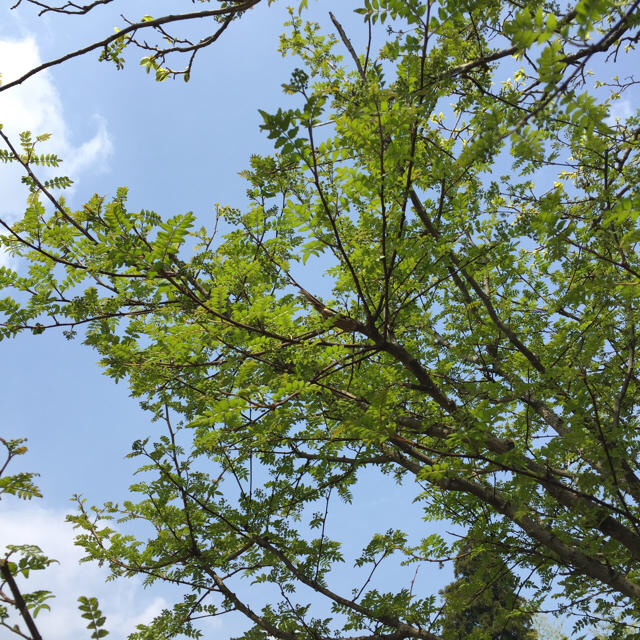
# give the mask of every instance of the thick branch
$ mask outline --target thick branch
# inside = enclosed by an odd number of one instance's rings
[[[562,564],[573,567],[583,574],[607,585],[622,594],[636,600],[640,597],[640,586],[594,558],[581,552],[579,543],[574,540],[569,544],[560,539],[553,531],[542,525],[520,505],[515,505],[498,488],[469,480],[454,475],[430,481],[444,491],[456,491],[476,496],[484,503],[492,507],[499,513],[505,516],[525,532],[528,536],[553,552]],[[405,458],[393,447],[387,447],[385,450],[397,463],[417,476],[424,470],[421,465]],[[394,442],[398,448],[431,467],[436,461],[416,450],[407,443]]]
[[[13,595],[16,609],[17,608],[34,640],[43,640],[28,609],[25,601],[9,568],[7,558],[0,559],[0,574],[9,587]]]

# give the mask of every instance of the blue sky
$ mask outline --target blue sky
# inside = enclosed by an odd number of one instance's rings
[[[203,224],[213,223],[215,203],[242,207],[245,187],[238,173],[247,167],[250,153],[268,153],[271,143],[260,133],[258,108],[273,112],[283,101],[280,85],[287,80],[294,61],[283,59],[276,50],[288,3],[280,0],[269,8],[262,5],[233,26],[216,45],[201,53],[190,82],[170,81],[160,84],[144,74],[133,54],[123,72],[98,61],[95,53],[32,78],[21,87],[0,94],[0,121],[12,136],[23,129],[54,134],[49,146],[66,158],[66,170],[76,182],[68,197],[77,206],[96,192],[109,196],[120,186],[128,185],[130,207],[152,209],[165,216],[192,210]],[[21,469],[40,471],[44,499],[37,504],[23,504],[6,499],[0,506],[0,548],[11,542],[34,542],[63,563],[49,571],[44,583],[59,594],[52,613],[41,617],[41,628],[48,640],[79,640],[86,637],[74,606],[77,594],[99,595],[114,639],[118,638],[165,606],[168,595],[164,590],[143,592],[139,584],[131,581],[104,584],[104,572],[94,567],[77,567],[70,528],[64,524],[64,514],[73,510],[68,498],[76,492],[85,494],[91,504],[124,499],[135,465],[123,459],[132,441],[158,431],[128,394],[126,383],[115,384],[101,374],[96,354],[77,341],[67,342],[61,334],[47,333],[40,336],[27,335],[0,343],[2,368],[0,436],[29,438],[30,453],[20,462]],[[5,5],[0,11],[0,71],[5,82],[41,61],[50,59],[106,35],[118,21],[114,15],[100,9],[86,17],[51,16],[39,20],[27,4],[12,12]],[[370,481],[363,486],[377,489],[361,496],[358,511],[339,509],[332,526],[349,530],[353,539],[365,543],[372,528],[383,531],[399,518],[428,533],[430,525],[421,525],[417,508],[406,500],[406,487],[384,489]],[[20,214],[24,196],[15,170],[0,166],[0,215],[11,220]],[[357,2],[318,0],[311,8],[325,22],[330,7],[357,41],[365,36],[361,19],[350,13]],[[432,567],[423,567],[416,585],[425,592],[435,592],[447,580]],[[237,622],[221,621],[211,628],[224,638],[238,630]],[[153,0],[153,14],[158,15],[175,6],[175,2]],[[151,12],[139,2],[134,5],[131,18]],[[618,105],[620,115],[627,115],[632,107],[628,100]]]
[[[135,53],[123,72],[98,61],[95,53],[39,75],[0,96],[0,121],[11,136],[24,129],[54,134],[48,147],[66,159],[65,169],[76,182],[67,199],[79,206],[95,192],[109,196],[121,185],[129,186],[130,207],[152,209],[164,216],[192,210],[204,225],[213,222],[215,203],[243,206],[245,186],[238,172],[247,167],[250,153],[267,153],[272,145],[259,130],[258,107],[270,112],[282,104],[281,83],[287,80],[294,61],[282,59],[276,48],[287,5],[283,1],[251,11],[213,47],[201,53],[190,82],[172,81],[157,84],[138,67]],[[40,336],[27,335],[0,343],[2,424],[0,433],[4,438],[27,437],[30,451],[19,463],[21,470],[39,470],[44,499],[27,505],[6,498],[0,506],[0,548],[7,543],[27,542],[38,544],[51,556],[63,561],[48,572],[42,584],[58,594],[51,613],[38,618],[46,640],[74,640],[86,637],[74,604],[79,594],[99,595],[113,638],[124,637],[133,626],[159,612],[169,599],[165,589],[143,592],[138,582],[104,583],[104,572],[95,567],[77,567],[78,551],[73,547],[71,530],[64,522],[64,514],[73,510],[68,498],[76,492],[86,495],[90,504],[124,499],[135,465],[123,459],[133,440],[158,431],[128,394],[126,383],[116,385],[101,374],[96,355],[77,341],[67,342],[61,334],[47,333]],[[27,4],[12,12],[5,7],[0,10],[0,69],[5,83],[37,64],[107,35],[118,20],[105,9],[83,18],[52,15],[38,19]],[[419,526],[419,511],[410,503],[400,509],[402,487],[381,492],[378,484],[376,493],[363,497],[357,514],[343,509],[335,516],[336,527],[349,528],[354,539],[366,544],[372,526],[383,532],[401,512]],[[0,216],[14,220],[22,210],[24,196],[16,169],[0,166]],[[356,2],[333,3],[318,1],[313,10],[325,21],[330,6],[344,24],[364,35],[362,20],[350,13]],[[238,630],[238,621],[221,621],[209,629],[225,636]],[[436,590],[443,580],[423,571],[423,587]],[[158,15],[176,3],[154,1],[153,12]],[[150,12],[137,2],[132,18]]]
[[[0,119],[9,135],[30,127],[34,133],[52,132],[50,147],[66,159],[63,169],[76,181],[67,198],[78,207],[95,192],[109,196],[121,185],[130,187],[130,207],[153,209],[164,216],[192,209],[203,224],[212,223],[215,202],[239,206],[243,203],[244,185],[237,173],[247,165],[250,153],[270,148],[258,131],[257,107],[277,105],[281,81],[286,79],[286,65],[276,50],[282,11],[255,11],[229,31],[229,37],[204,54],[190,84],[175,82],[156,83],[140,69],[134,56],[124,72],[96,61],[97,55],[77,60],[36,77],[0,96]],[[112,454],[125,451],[130,441],[148,431],[148,419],[128,397],[125,383],[117,386],[101,376],[94,354],[77,341],[69,342],[53,332],[36,340],[30,335],[0,344],[5,376],[1,391],[5,435],[30,437],[31,455],[25,462],[42,471],[42,486],[51,504],[63,505],[74,490],[95,490],[101,494],[105,484],[97,476],[97,467],[113,465]],[[89,41],[82,19],[69,17],[37,21],[26,6],[24,12],[0,14],[0,70],[6,83],[22,67],[55,57],[71,46]],[[17,168],[4,168],[0,175],[0,213],[11,220],[21,213],[24,197]],[[108,17],[92,35],[110,32],[113,19]],[[126,486],[115,473],[114,489]],[[78,487],[70,473],[78,474],[83,486]],[[63,26],[64,37],[57,36]]]

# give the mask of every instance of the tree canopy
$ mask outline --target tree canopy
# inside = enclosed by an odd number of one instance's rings
[[[637,354],[639,262],[639,116],[616,117],[617,100],[634,89],[635,46],[640,38],[638,1],[584,0],[569,4],[540,0],[365,0],[355,10],[363,17],[362,51],[333,14],[331,33],[293,11],[280,46],[299,66],[285,83],[281,109],[263,114],[263,131],[275,144],[272,156],[253,156],[245,173],[250,203],[243,211],[220,205],[217,213],[232,229],[222,234],[185,212],[163,219],[152,211],[127,208],[127,190],[96,196],[74,211],[57,192],[70,181],[63,176],[43,182],[37,168],[60,163],[45,151],[45,132],[24,133],[18,145],[4,134],[0,160],[22,164],[30,193],[24,216],[1,237],[16,266],[0,269],[2,337],[60,329],[97,350],[108,377],[128,380],[131,392],[166,430],[132,445],[142,469],[128,499],[92,511],[81,498],[74,520],[89,558],[107,564],[115,576],[143,575],[149,584],[164,580],[187,590],[181,601],[131,638],[161,638],[197,634],[193,619],[237,611],[249,621],[243,639],[441,639],[443,602],[433,593],[414,593],[410,583],[384,588],[360,577],[386,563],[448,562],[470,546],[489,555],[516,577],[528,612],[551,610],[573,616],[576,633],[592,622],[606,621],[618,638],[640,617],[640,500]],[[407,502],[418,501],[428,522],[417,539],[402,528],[374,532],[358,558],[346,557],[338,531],[325,525],[334,501],[352,501],[355,487],[365,472],[401,482]],[[103,55],[120,65],[123,48],[135,43],[136,26],[101,45]],[[222,20],[219,32],[255,2],[227,3],[200,12]],[[160,80],[173,76],[156,48],[142,61]],[[465,532],[463,541],[444,535],[436,522],[451,522]],[[198,48],[168,37],[170,53],[193,54]],[[86,12],[104,1],[45,10]],[[160,28],[171,19],[144,17],[141,23]],[[125,533],[130,520],[148,528]],[[260,585],[272,585],[267,603]]]
[[[532,625],[532,614],[526,610],[526,604],[518,593],[519,581],[500,554],[484,551],[477,553],[472,547],[465,547],[454,561],[455,580],[443,590],[444,602],[441,625],[443,638],[450,640],[482,638],[489,638],[493,640],[537,640],[538,636]]]

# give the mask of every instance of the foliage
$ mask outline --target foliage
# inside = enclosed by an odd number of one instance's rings
[[[564,620],[556,618],[551,618],[550,616],[543,614],[537,614],[534,619],[535,632],[540,640],[568,640],[563,627]]]
[[[4,447],[6,451],[6,458],[0,469],[0,499],[5,495],[14,495],[21,499],[29,500],[35,497],[41,497],[40,491],[33,481],[38,474],[31,472],[21,472],[8,477],[5,473],[7,467],[16,456],[24,455],[27,451],[25,444],[25,439],[17,439],[7,440],[0,437],[0,442]]]
[[[283,86],[287,99],[277,113],[263,113],[264,131],[277,148],[272,156],[251,158],[247,210],[218,209],[233,229],[221,239],[186,213],[163,220],[154,211],[129,211],[124,187],[112,198],[96,195],[75,212],[38,180],[29,158],[8,146],[27,171],[32,189],[25,214],[1,240],[25,269],[0,269],[2,337],[62,327],[69,337],[85,326],[84,341],[99,352],[107,376],[128,380],[132,392],[167,432],[132,445],[142,471],[129,500],[92,510],[79,498],[75,521],[88,557],[109,566],[114,576],[144,575],[148,585],[161,580],[189,589],[183,600],[135,633],[134,638],[198,636],[193,620],[235,611],[248,618],[245,640],[358,637],[436,640],[440,603],[434,593],[414,593],[410,580],[374,582],[379,566],[446,561],[454,546],[437,523],[420,535],[397,528],[373,535],[358,559],[346,555],[337,530],[331,537],[328,516],[337,501],[356,501],[362,477],[401,481],[407,502],[417,501],[427,520],[445,521],[465,532],[466,544],[492,554],[514,570],[531,611],[549,608],[573,617],[577,636],[593,621],[606,621],[615,639],[636,628],[640,613],[637,334],[640,269],[638,243],[640,117],[612,118],[617,99],[637,81],[610,76],[606,59],[633,70],[640,14],[636,3],[626,0],[578,0],[569,7],[545,0],[364,1],[358,8],[368,45],[359,53],[335,16],[334,35],[292,13],[280,50],[298,58],[300,67]],[[149,525],[145,535],[124,532],[128,520]],[[104,49],[117,63],[121,50]]]
[[[82,617],[89,621],[86,628],[92,631],[90,638],[97,640],[106,636],[109,632],[104,629],[105,620],[106,620],[99,608],[97,599],[94,597],[89,598],[85,596],[81,596],[78,598],[79,604],[79,609],[82,613]]]
[[[533,629],[531,613],[526,611],[526,603],[517,591],[520,581],[513,573],[502,557],[494,553],[470,548],[464,548],[454,561],[455,580],[443,590],[444,602],[442,621],[440,625],[443,638],[452,640],[462,638],[470,640],[477,638],[489,638],[493,640],[537,640],[538,635]]]

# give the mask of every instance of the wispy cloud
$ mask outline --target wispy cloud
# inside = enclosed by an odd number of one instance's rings
[[[634,111],[630,100],[626,99],[621,99],[612,103],[611,106],[609,115],[606,121],[610,125],[614,125],[618,120],[622,122],[632,115],[633,115]]]
[[[3,246],[0,246],[0,267],[7,267],[12,266],[12,259],[11,257]]]
[[[32,77],[19,86],[0,93],[0,122],[3,126],[3,130],[16,145],[20,131],[30,130],[34,135],[51,132],[52,138],[42,146],[41,151],[59,155],[64,161],[62,168],[54,170],[40,169],[38,174],[44,178],[61,173],[77,180],[88,170],[103,170],[113,148],[105,120],[100,115],[95,116],[96,134],[89,140],[76,144],[72,141],[73,124],[65,113],[59,93],[50,75],[45,72]],[[31,36],[18,40],[0,40],[0,71],[4,84],[41,63],[37,42]],[[24,205],[26,191],[20,180],[23,171],[15,165],[0,166],[0,215],[13,219],[21,215]]]
[[[28,592],[37,589],[48,589],[57,595],[50,602],[51,612],[42,611],[36,620],[42,636],[48,640],[87,640],[89,634],[77,608],[77,597],[81,595],[98,597],[103,614],[107,617],[106,627],[113,638],[126,638],[128,633],[134,631],[137,624],[148,622],[168,606],[163,597],[144,590],[140,581],[125,579],[114,582],[105,582],[106,570],[91,564],[77,564],[83,552],[73,544],[74,532],[62,511],[44,508],[36,503],[19,503],[9,508],[3,500],[0,512],[0,553],[4,552],[5,544],[36,544],[50,557],[60,561],[43,571],[32,573],[27,581],[21,580],[21,586]]]

